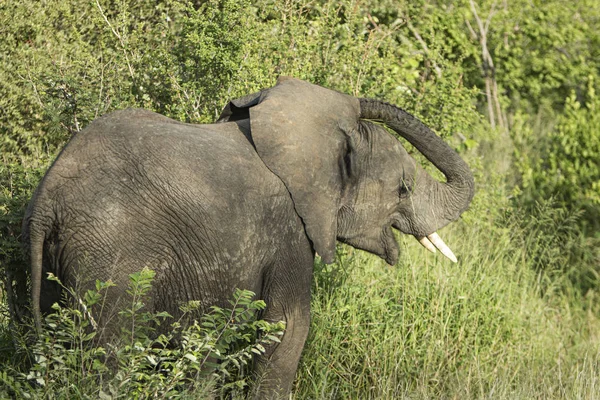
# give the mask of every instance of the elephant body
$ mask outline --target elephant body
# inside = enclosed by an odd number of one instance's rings
[[[358,99],[294,79],[281,79],[276,87],[231,102],[224,110],[218,123],[207,125],[184,124],[149,111],[134,109],[117,111],[100,118],[72,138],[47,173],[32,199],[24,220],[23,237],[31,255],[32,305],[37,324],[54,302],[60,301],[60,287],[42,277],[48,272],[55,273],[64,284],[85,291],[97,280],[115,282],[107,307],[96,318],[101,326],[113,330],[116,312],[122,306],[129,275],[146,267],[156,271],[149,309],[179,315],[179,304],[198,299],[205,309],[212,305],[225,306],[236,288],[250,290],[267,303],[262,319],[287,322],[283,340],[256,359],[256,368],[264,378],[260,397],[282,397],[290,390],[309,326],[310,291],[315,250],[328,262],[333,262],[336,239],[373,253],[395,264],[399,252],[391,230],[392,226],[422,238],[460,215],[472,197],[472,176],[470,188],[453,187],[451,191],[471,191],[449,211],[436,208],[442,196],[395,138],[377,124],[360,120],[361,104]],[[425,203],[422,213],[414,204]]]
[[[287,252],[312,265],[313,254],[288,192],[283,184],[262,162],[243,133],[243,128],[236,122],[213,125],[182,124],[149,111],[130,109],[109,114],[93,122],[84,133],[76,136],[63,151],[48,173],[32,205],[28,226],[41,226],[55,215],[60,222],[48,240],[48,271],[65,278],[67,285],[76,285],[75,269],[89,280],[111,280],[117,284],[127,284],[127,275],[146,267],[156,271],[156,307],[177,315],[177,304],[191,300],[220,305],[238,287],[261,293],[262,278],[257,280]],[[51,301],[42,301],[42,307],[50,305]],[[270,235],[275,229],[281,235]]]
[[[101,326],[113,328],[110,322],[124,305],[119,299],[127,300],[128,275],[148,267],[156,272],[149,308],[156,311],[166,311],[176,318],[180,314],[179,305],[197,299],[205,306],[214,305],[226,307],[236,288],[251,290],[271,305],[263,318],[273,321],[287,320],[288,324],[301,325],[292,341],[299,357],[308,330],[310,290],[314,253],[286,186],[261,161],[246,136],[248,127],[236,122],[211,125],[182,124],[150,111],[131,109],[112,113],[93,122],[84,132],[71,140],[51,168],[36,194],[26,217],[30,244],[44,242],[43,274],[53,272],[67,286],[76,287],[80,293],[93,288],[95,280],[112,281],[117,286],[108,290],[112,300],[97,321]],[[60,290],[56,283],[43,279],[40,302],[41,312],[48,313],[53,303],[60,301]],[[58,218],[60,225],[52,227],[44,224]],[[290,364],[289,374],[294,375],[296,366]],[[285,371],[284,366],[279,366],[280,373]]]

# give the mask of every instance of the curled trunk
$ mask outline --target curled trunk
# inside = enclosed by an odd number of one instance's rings
[[[361,118],[380,121],[403,137],[416,148],[445,175],[447,182],[442,184],[440,198],[445,198],[444,203],[440,205],[450,219],[456,219],[468,206],[474,194],[474,181],[473,176],[468,166],[456,152],[428,127],[412,115],[398,107],[382,101],[370,99],[360,99]]]

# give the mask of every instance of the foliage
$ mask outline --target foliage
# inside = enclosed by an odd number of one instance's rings
[[[600,6],[597,1],[391,0],[223,0],[141,2],[129,0],[25,0],[0,3],[0,243],[0,299],[22,291],[24,262],[19,243],[21,217],[37,183],[64,143],[101,114],[127,107],[144,107],[185,122],[212,122],[228,99],[272,85],[280,74],[294,76],[357,96],[376,97],[400,105],[427,122],[467,159],[475,174],[478,192],[470,210],[445,238],[464,258],[456,269],[403,243],[403,266],[388,270],[371,257],[341,245],[338,265],[317,265],[311,334],[296,388],[297,398],[595,398],[598,385],[598,276],[599,166],[598,84],[600,80]],[[220,357],[215,380],[231,382],[235,392],[237,379],[229,367],[249,361],[227,343],[234,338],[244,342],[265,326],[251,322],[227,325],[231,311],[215,309],[198,324],[173,326],[180,348],[166,348],[154,329],[165,317],[147,312],[142,298],[152,277],[144,274],[133,277],[132,302],[123,312],[123,347],[95,347],[91,321],[80,303],[58,309],[35,351],[46,359],[21,363],[23,355],[32,350],[11,333],[8,307],[0,301],[0,381],[14,393],[38,398],[51,389],[68,397],[83,397],[78,388],[94,395],[142,397],[182,389],[203,390],[194,379],[198,362],[212,363],[214,355],[205,360],[208,348]],[[94,309],[108,289],[101,285],[80,301]],[[261,305],[238,293],[236,308],[254,313]]]
[[[32,365],[23,373],[14,367],[7,368],[0,376],[0,394],[4,397],[16,396],[20,398],[155,398],[188,398],[191,394],[207,396],[214,390],[214,384],[221,382],[220,393],[242,394],[248,384],[248,366],[254,354],[263,354],[266,346],[279,342],[279,337],[283,334],[284,324],[256,320],[256,314],[266,306],[262,300],[253,300],[254,292],[236,290],[230,309],[214,307],[198,321],[189,326],[182,325],[180,321],[173,322],[167,334],[156,335],[156,327],[170,319],[169,314],[151,312],[144,307],[150,293],[155,272],[146,269],[130,276],[129,294],[131,298],[130,304],[120,312],[123,322],[118,342],[113,341],[101,346],[94,340],[106,333],[97,328],[93,315],[100,310],[112,284],[97,281],[95,290],[88,290],[81,300],[72,289],[63,287],[68,293],[68,297],[78,299],[70,308],[54,304],[54,313],[46,316],[43,330],[31,348]],[[198,304],[190,303],[182,307],[184,318],[198,311]],[[58,281],[57,277],[49,276],[51,280]]]
[[[569,93],[573,91],[583,94],[591,74],[598,74],[598,44],[600,39],[596,24],[600,9],[588,1],[573,2],[552,1],[543,3],[539,2],[510,2],[510,9],[503,11],[510,16],[503,21],[503,30],[497,33],[498,45],[496,49],[502,70],[497,73],[502,80],[501,84],[506,91],[508,97],[514,100],[523,99],[531,106],[535,107],[546,102],[555,106],[561,106]],[[571,15],[571,23],[562,23],[565,15]]]
[[[552,197],[558,201],[557,205],[572,211],[580,211],[582,215],[582,224],[587,232],[600,237],[600,164],[597,159],[600,152],[600,117],[597,112],[600,102],[595,92],[591,78],[585,103],[581,104],[574,93],[567,99],[564,113],[558,117],[555,128],[549,134],[539,153],[523,157],[521,167],[524,171],[522,185],[524,193],[522,197],[530,202]]]

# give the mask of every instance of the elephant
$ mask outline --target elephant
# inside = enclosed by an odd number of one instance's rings
[[[143,109],[118,110],[98,118],[72,137],[48,170],[29,203],[23,222],[23,238],[30,257],[31,291],[30,300],[36,326],[62,294],[56,283],[41,278],[51,271],[67,286],[92,288],[96,279],[115,283],[108,303],[116,307],[128,284],[128,275],[147,267],[156,272],[149,309],[180,315],[179,304],[197,299],[205,310],[212,305],[225,306],[236,288],[250,290],[267,304],[260,317],[268,321],[285,321],[286,328],[281,340],[256,357],[253,371],[260,376],[259,398],[282,398],[290,392],[309,328],[311,285],[315,254],[325,263],[334,263],[336,240],[379,256],[392,266],[399,260],[399,247],[393,229],[413,236],[433,252],[436,247],[455,262],[456,258],[435,232],[464,213],[474,194],[474,178],[468,166],[454,150],[422,122],[397,106],[375,99],[358,98],[294,78],[280,77],[275,86],[228,102],[215,124],[186,124]],[[434,179],[414,160],[384,125],[403,137],[445,175],[445,183]],[[95,319],[109,327],[111,318],[103,314]]]

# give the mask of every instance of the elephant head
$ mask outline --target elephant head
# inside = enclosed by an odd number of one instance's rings
[[[457,218],[468,206],[474,194],[473,176],[465,162],[439,137],[417,119],[398,107],[378,100],[360,99],[292,78],[280,78],[274,87],[230,102],[222,112],[219,122],[250,119],[250,139],[267,167],[283,181],[291,195],[296,210],[316,251],[327,264],[334,261],[336,239],[360,249],[376,254],[392,265],[398,261],[399,249],[391,227],[416,237],[426,247],[435,252],[434,245],[455,262],[455,257],[435,232]],[[393,136],[375,121],[381,122],[402,136],[416,148],[445,175],[447,182],[439,182],[424,171]]]

